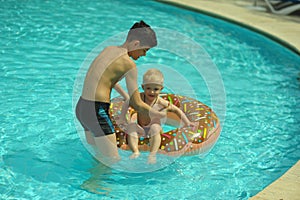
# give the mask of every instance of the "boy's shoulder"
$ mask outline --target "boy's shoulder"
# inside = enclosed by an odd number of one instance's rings
[[[117,65],[122,66],[126,68],[132,68],[136,67],[136,65],[135,63],[129,56],[126,49],[118,47],[112,46],[105,48],[104,51],[114,51],[115,55],[117,55],[112,63],[113,65]]]
[[[117,46],[109,46],[105,47],[101,52],[100,55],[103,57],[107,57],[113,59],[113,58],[117,58],[122,57],[127,55],[128,57],[128,52],[126,48],[121,47]]]
[[[127,68],[135,68],[136,66],[135,62],[126,54],[125,54],[121,56],[115,61]]]

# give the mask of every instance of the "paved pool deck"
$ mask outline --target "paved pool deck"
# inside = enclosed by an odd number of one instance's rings
[[[254,0],[187,0],[157,0],[160,2],[166,3],[192,10],[236,23],[265,35],[285,46],[300,56],[300,16],[285,16],[269,13],[263,0],[257,0],[257,5],[254,7]],[[300,161],[299,161],[293,166],[283,175],[250,199],[251,200],[300,200]]]
[[[267,187],[250,199],[251,200],[299,200],[300,198],[300,161],[298,161],[294,166],[289,169],[286,173],[272,183]]]
[[[205,14],[224,19],[238,24],[258,32],[267,36],[287,47],[299,55],[300,55],[300,15],[293,15],[289,16],[277,15],[267,11],[266,6],[263,0],[257,0],[257,4],[258,5],[254,6],[254,0],[157,0],[157,1],[170,4],[192,10],[204,13]]]

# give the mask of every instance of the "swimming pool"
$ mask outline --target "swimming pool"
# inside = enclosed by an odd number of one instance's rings
[[[145,1],[136,5],[135,1],[116,1],[112,4],[106,1],[88,2],[75,2],[67,1],[1,1],[1,82],[1,106],[0,169],[0,199],[141,199],[248,199],[280,176],[299,159],[299,132],[300,128],[299,85],[296,79],[299,70],[300,57],[264,37],[240,27],[193,12],[187,11],[151,1]],[[130,173],[109,169],[96,162],[81,143],[74,124],[74,112],[72,106],[73,86],[79,71],[90,52],[109,38],[129,28],[133,22],[142,19],[159,30],[164,29],[183,34],[197,43],[208,53],[220,72],[226,93],[226,117],[221,136],[212,151],[205,157],[181,157],[170,165],[150,173]],[[198,99],[211,106],[211,98],[206,84],[200,76],[194,77],[192,68],[184,57],[161,49],[152,49],[147,56],[138,62],[140,73],[148,66],[158,65],[171,66],[189,79]],[[167,77],[169,88],[177,92],[173,77]],[[181,91],[189,96],[189,89]]]

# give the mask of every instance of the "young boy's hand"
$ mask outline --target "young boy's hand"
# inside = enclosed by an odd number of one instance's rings
[[[186,125],[186,126],[191,127],[192,127],[193,130],[197,129],[199,125],[199,122],[191,122],[189,121]]]

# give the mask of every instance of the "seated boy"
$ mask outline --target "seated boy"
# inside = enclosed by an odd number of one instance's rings
[[[148,163],[152,164],[156,163],[156,154],[160,146],[161,142],[161,135],[162,131],[161,122],[162,119],[156,118],[152,118],[149,124],[145,123],[139,116],[137,113],[131,114],[127,127],[128,140],[128,144],[133,153],[129,158],[136,159],[140,154],[138,147],[138,142],[139,138],[138,135],[142,135],[150,138],[150,153],[148,159]],[[195,126],[177,106],[172,105],[169,101],[165,100],[158,96],[163,88],[163,83],[164,79],[163,75],[160,70],[154,69],[150,69],[143,75],[143,82],[142,87],[144,92],[140,93],[141,98],[143,101],[154,109],[158,111],[173,112],[179,116],[182,120],[186,126]],[[122,108],[121,117],[120,116],[121,121],[126,121],[124,120],[128,109],[128,102],[125,102]]]

